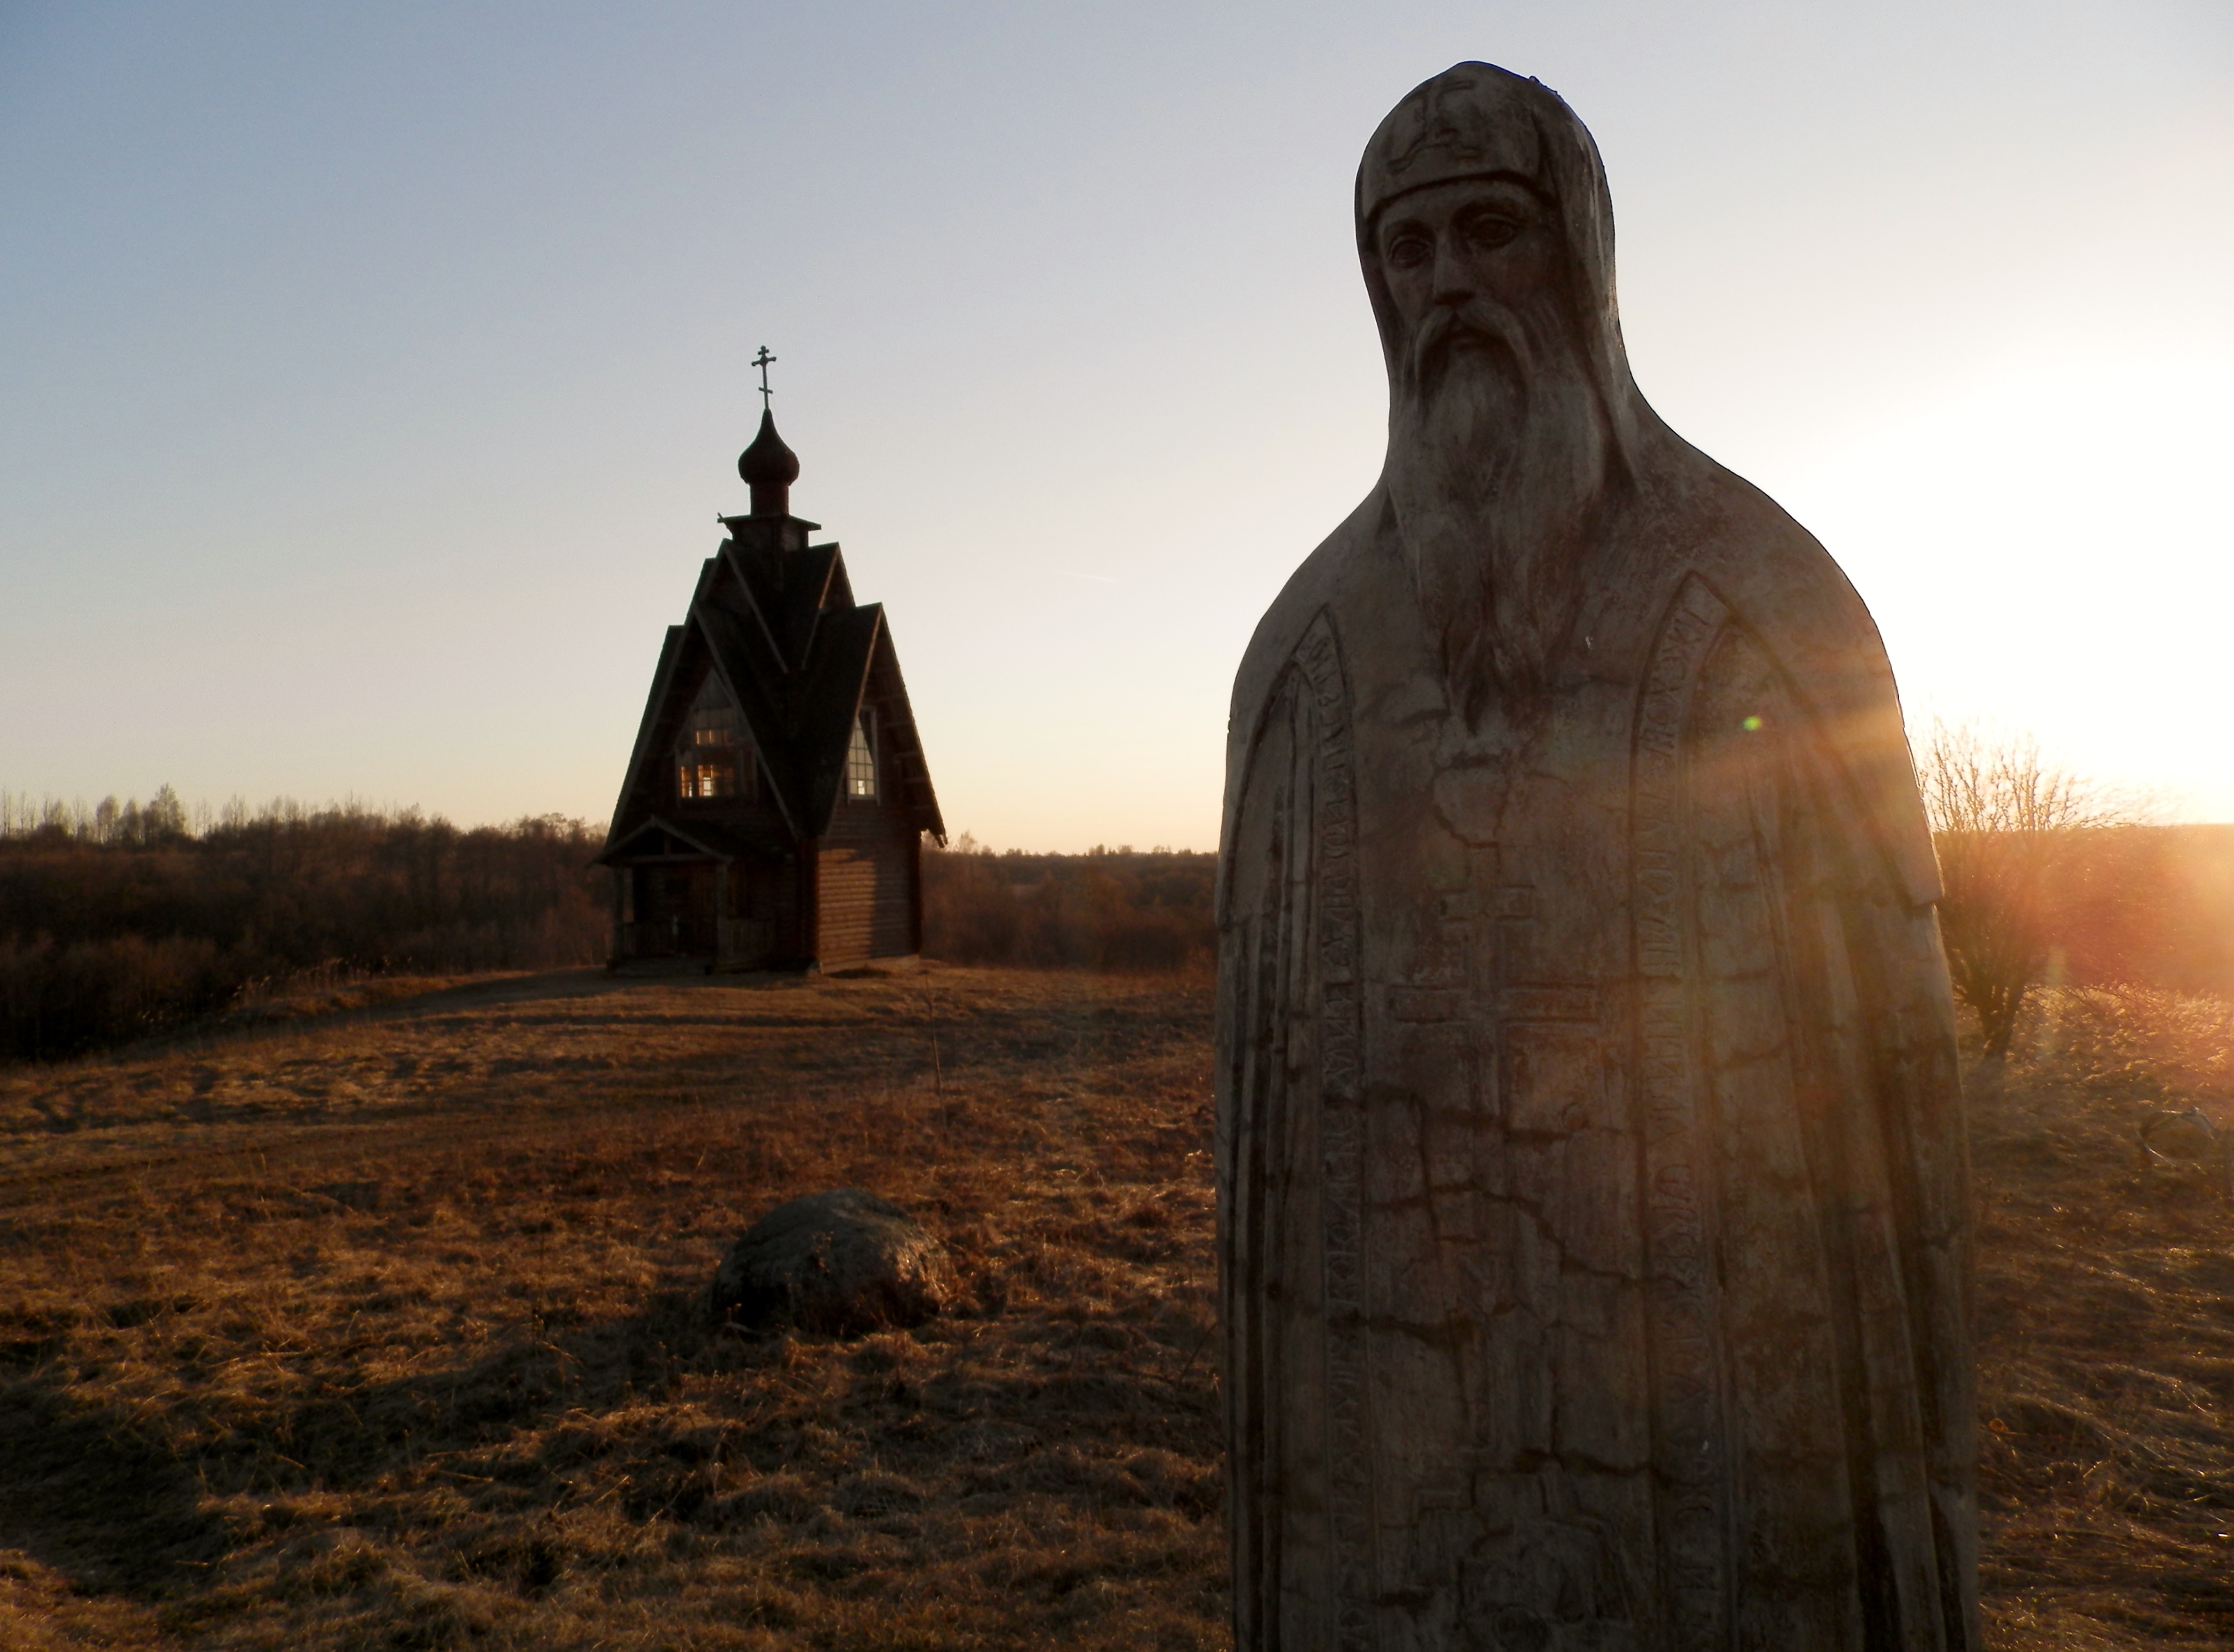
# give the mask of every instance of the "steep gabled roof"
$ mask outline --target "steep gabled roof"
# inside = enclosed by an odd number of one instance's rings
[[[658,734],[663,711],[672,700],[686,633],[684,625],[667,627],[661,653],[611,825],[604,853],[613,852],[624,829],[647,812],[631,809],[631,800],[645,789],[648,780],[645,769],[650,754],[659,749]]]
[[[733,537],[704,565],[685,621],[668,632],[604,854],[610,859],[670,805],[664,754],[679,738],[689,704],[709,673],[716,676],[733,700],[761,764],[761,789],[794,839],[823,835],[840,794],[846,748],[866,695],[881,706],[879,768],[915,826],[944,838],[944,828],[881,605],[856,605],[839,545],[805,544],[813,525],[787,518],[727,518]]]
[[[702,636],[716,669],[732,695],[760,761],[768,792],[794,836],[805,831],[805,792],[796,768],[795,747],[780,686],[782,675],[773,650],[756,645],[750,627],[733,611],[715,602],[695,604],[687,623]]]
[[[863,702],[874,647],[881,629],[882,606],[874,604],[824,615],[802,673],[800,749],[807,762],[806,797],[815,834],[826,832],[839,796],[852,730]]]
[[[873,698],[883,708],[879,730],[879,763],[885,784],[893,789],[918,829],[930,832],[943,844],[946,839],[944,828],[900,668],[888,617],[879,604],[875,608],[879,621],[868,664],[864,698]]]

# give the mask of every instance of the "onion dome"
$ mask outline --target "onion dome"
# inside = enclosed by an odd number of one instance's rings
[[[750,488],[750,513],[754,516],[788,516],[788,488],[800,474],[800,460],[778,435],[770,411],[764,411],[757,435],[739,458],[738,473]]]

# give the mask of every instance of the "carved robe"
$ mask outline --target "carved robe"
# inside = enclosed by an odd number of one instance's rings
[[[1453,716],[1380,490],[1301,568],[1259,627],[1233,696],[1222,867],[1218,1164],[1237,1625],[1248,1651],[1969,1649],[1977,1644],[1965,1172],[1952,1021],[1933,909],[1938,888],[1886,658],[1863,604],[1820,547],[1768,499],[1682,444],[1636,402],[1636,480],[1586,570],[1586,597],[1543,703],[1518,722]]]

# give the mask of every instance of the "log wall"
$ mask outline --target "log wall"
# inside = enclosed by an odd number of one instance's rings
[[[917,931],[918,834],[893,804],[840,799],[818,852],[820,963],[826,969],[872,958],[906,956],[920,950]]]

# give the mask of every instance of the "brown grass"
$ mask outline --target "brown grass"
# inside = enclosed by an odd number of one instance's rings
[[[1199,982],[943,970],[851,980],[612,982],[591,971],[440,995],[333,1026],[0,1078],[0,1642],[32,1646],[1213,1647],[1224,1642],[1209,1226],[1206,996]],[[924,1216],[948,1237],[968,1285],[962,1312],[911,1334],[752,1342],[708,1328],[702,1294],[721,1248],[758,1213],[799,1192],[869,1185]]]
[[[2146,1162],[2137,1127],[2155,1111],[2199,1105],[2224,1122],[2234,1122],[2234,1012],[2224,1001],[2144,991],[2067,990],[2047,995],[2006,1071],[1977,1070],[1969,1090],[1979,1210],[1984,1583],[1989,1619],[2002,1647],[2226,1646],[2234,1634],[2234,1220],[2208,1165]]]
[[[1212,1311],[1205,982],[942,969],[851,980],[617,982],[589,971],[491,982],[176,1049],[0,1074],[0,1647],[1217,1648],[1226,1635]],[[2234,1221],[2205,1168],[2142,1163],[2135,1126],[2158,1107],[2234,1104],[2234,1020],[2218,1000],[2073,990],[2051,995],[2007,1069],[1973,1081],[1979,1205],[1989,1641],[2006,1649],[2225,1644],[2234,1624]],[[798,1192],[866,1185],[922,1213],[950,1239],[968,1283],[963,1311],[912,1334],[751,1342],[708,1329],[698,1298],[721,1248],[755,1215]]]

